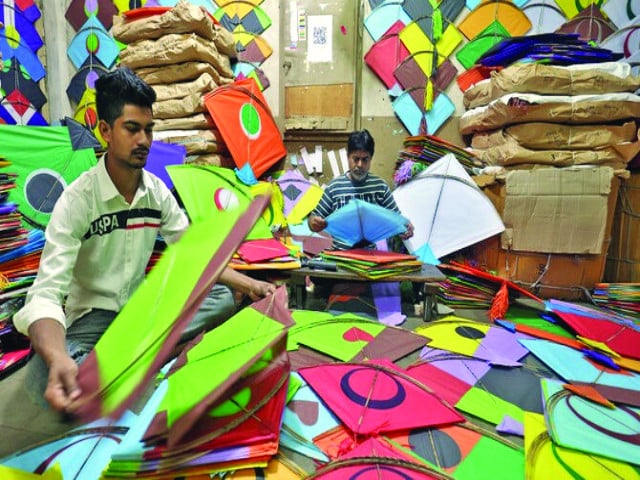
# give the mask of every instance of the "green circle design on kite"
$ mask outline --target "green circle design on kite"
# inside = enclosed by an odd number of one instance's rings
[[[97,35],[93,33],[92,33],[87,36],[86,41],[86,46],[87,52],[95,54],[98,50],[99,46],[99,40]]]
[[[240,109],[240,124],[243,131],[248,138],[252,140],[256,139],[260,136],[261,130],[261,121],[259,113],[253,105],[249,103],[244,103]]]

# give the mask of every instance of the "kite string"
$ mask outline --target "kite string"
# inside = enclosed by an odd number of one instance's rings
[[[443,467],[440,456],[440,449],[434,437],[434,428],[429,428],[427,434],[428,432],[428,438],[431,449],[433,453],[433,457],[438,468],[442,469]]]
[[[545,275],[548,271],[550,266],[551,259],[551,255],[550,252],[547,256],[547,260],[544,266],[540,269],[540,273],[537,279],[533,282],[531,284],[530,288],[534,289],[538,288],[539,283],[540,283]]]
[[[629,420],[625,421],[619,418],[614,418],[610,413],[610,409],[600,406],[580,396],[563,389],[551,395],[546,401],[546,410],[548,414],[549,428],[549,432],[553,438],[555,432],[557,438],[557,426],[553,413],[562,400],[571,415],[588,426],[592,421],[581,414],[571,405],[570,399],[574,398],[581,402],[582,406],[603,416],[608,420],[607,425],[608,431],[613,432],[614,430],[609,426],[612,424],[618,427],[617,432],[629,431],[633,432],[631,442],[635,443],[640,436],[639,432],[629,425]],[[640,419],[640,416],[634,413],[633,410],[628,409],[624,412],[636,420]],[[591,426],[592,428],[608,437],[613,437],[606,432]],[[617,407],[614,411],[620,411]]]
[[[433,211],[433,215],[430,223],[428,232],[428,236],[425,240],[425,243],[429,244],[432,232],[433,232],[436,218],[440,203],[443,194],[445,179],[452,179],[455,177],[450,176],[448,170],[449,166],[448,164],[447,171],[442,175],[437,176],[442,179],[442,181],[436,202]]]
[[[356,210],[358,215],[357,215],[359,226],[359,230],[360,232],[364,232],[363,217],[362,219],[363,214],[361,210],[360,206],[358,202],[356,202]]]
[[[288,385],[289,376],[287,368],[286,374],[281,375],[273,388],[262,397],[258,401],[253,407],[248,408],[239,403],[233,396],[228,401],[238,408],[238,412],[242,412],[246,415],[237,415],[220,427],[209,431],[190,441],[182,442],[169,452],[173,455],[177,454],[195,449],[204,443],[207,443],[224,434],[234,429],[251,418],[261,425],[267,427],[265,421],[257,416],[257,412],[264,408],[284,386]],[[191,458],[197,458],[209,452],[203,452]]]
[[[375,368],[373,378],[370,384],[370,387],[366,397],[366,400],[362,406],[362,410],[361,414],[358,419],[356,431],[354,431],[353,444],[354,446],[358,444],[358,437],[360,434],[360,428],[362,424],[374,391],[374,387],[376,386],[376,382],[382,370]],[[379,431],[389,422],[386,421],[377,427],[375,432],[373,432],[374,436],[378,436]]]
[[[121,443],[116,434],[124,435],[129,431],[129,427],[121,427],[114,425],[118,419],[109,419],[108,424],[102,427],[98,427],[98,438],[84,458],[82,459],[78,469],[73,478],[74,480],[78,480],[84,468],[85,467],[103,439],[109,439],[113,440],[117,443]],[[112,431],[103,432],[104,428],[109,430],[113,429],[116,431],[110,432]]]

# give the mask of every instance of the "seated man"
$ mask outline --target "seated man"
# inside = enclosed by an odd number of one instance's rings
[[[46,239],[36,280],[29,291],[23,308],[13,318],[16,329],[30,337],[36,355],[27,366],[28,393],[43,396],[54,410],[71,414],[80,393],[77,381],[78,365],[92,349],[143,279],[158,233],[169,243],[177,241],[188,225],[188,219],[169,190],[160,179],[144,169],[152,140],[153,120],[152,107],[156,98],[154,90],[127,68],[118,68],[96,80],[96,100],[100,132],[108,146],[106,152],[97,164],[68,186],[57,201],[45,233]],[[275,285],[248,277],[227,267],[194,318],[183,336],[184,341],[223,322],[234,313],[235,305],[231,287],[255,300],[275,292]]]
[[[315,232],[323,231],[327,226],[326,217],[336,210],[344,206],[352,199],[359,199],[370,203],[379,205],[390,210],[400,213],[395,201],[388,186],[382,178],[369,172],[375,148],[375,141],[367,129],[359,131],[354,131],[348,136],[347,150],[349,170],[342,175],[335,178],[329,182],[318,204],[307,219],[309,228]],[[335,238],[333,239],[333,249],[346,250],[353,248],[374,248],[372,244],[350,246]],[[400,236],[403,240],[409,238],[413,235],[414,226],[409,222],[406,226],[406,232]],[[323,285],[324,289],[331,286],[330,282],[322,282],[318,279],[311,279],[315,285]],[[319,292],[322,297],[327,292]]]

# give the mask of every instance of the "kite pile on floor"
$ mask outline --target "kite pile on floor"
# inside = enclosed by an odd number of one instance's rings
[[[144,310],[129,311],[119,317],[81,369],[84,389],[87,401],[106,416],[98,419],[93,408],[82,409],[83,418],[94,421],[51,441],[0,460],[0,473],[10,472],[15,478],[46,478],[19,473],[46,471],[47,479],[84,478],[194,478],[339,479],[365,475],[418,479],[486,478],[511,480],[521,478],[640,478],[640,426],[637,421],[640,411],[640,326],[630,318],[558,300],[536,300],[529,306],[513,303],[505,316],[492,323],[451,315],[410,330],[387,326],[358,315],[289,309],[286,288],[281,286],[274,295],[244,308],[224,324],[192,341],[175,360],[162,365],[177,328],[151,314],[160,325],[153,332],[143,329],[123,347],[120,331]],[[147,385],[159,369],[161,373],[135,414],[130,408],[141,383]],[[192,252],[196,233],[171,254],[173,262]],[[115,366],[112,351],[121,352]],[[142,305],[141,294],[130,303]],[[137,345],[147,344],[142,356]],[[159,294],[151,284],[147,293]],[[99,366],[103,374],[89,372]],[[205,238],[206,227],[196,235]]]

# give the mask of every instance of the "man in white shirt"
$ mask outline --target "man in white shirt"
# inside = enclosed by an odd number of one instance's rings
[[[56,204],[45,233],[46,240],[37,277],[27,296],[25,306],[13,316],[16,329],[29,336],[36,354],[27,367],[28,388],[39,392],[56,411],[73,413],[74,401],[81,395],[77,383],[78,365],[90,351],[142,280],[158,234],[168,243],[176,242],[188,225],[188,219],[167,187],[156,177],[144,169],[152,140],[153,120],[152,107],[156,98],[154,90],[127,68],[118,68],[96,80],[96,100],[100,132],[107,144],[107,151],[98,163],[66,188]],[[186,340],[221,323],[234,313],[235,307],[232,288],[255,300],[275,292],[275,285],[251,278],[227,267],[182,337]]]

